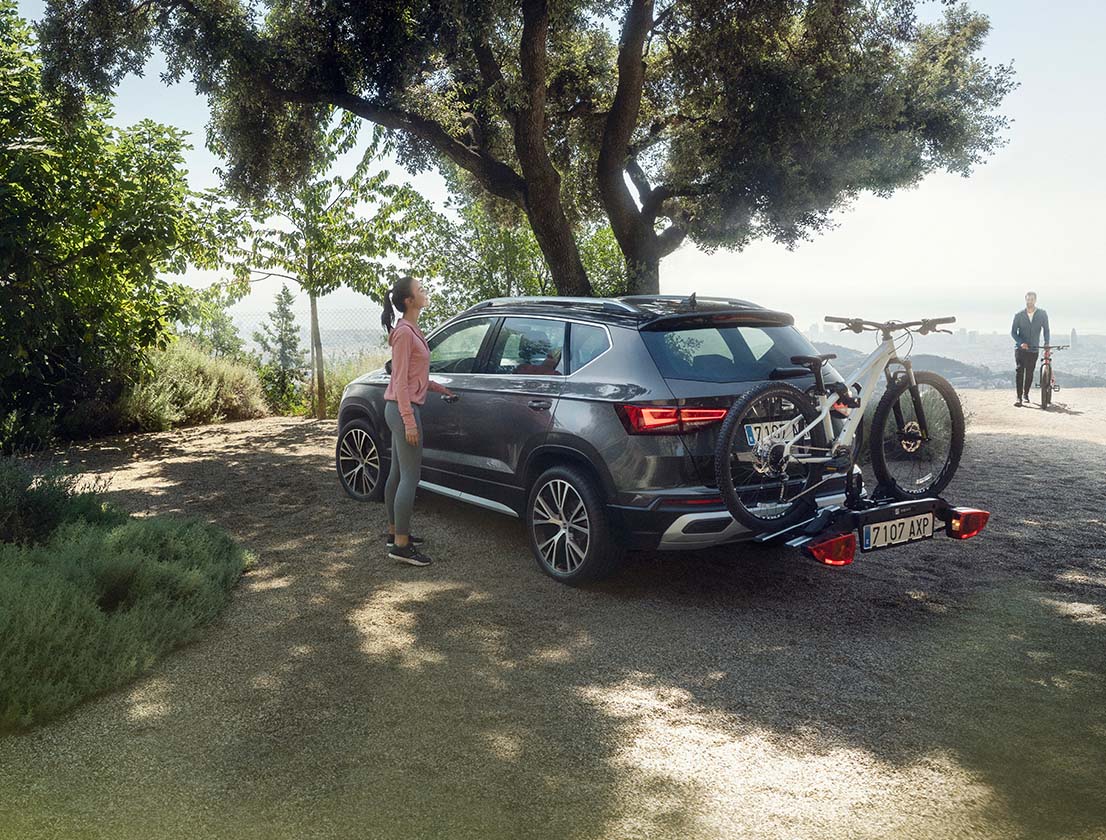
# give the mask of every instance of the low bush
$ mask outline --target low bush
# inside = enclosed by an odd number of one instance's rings
[[[390,357],[389,352],[382,350],[374,353],[364,353],[359,355],[327,360],[325,371],[326,397],[326,417],[337,418],[343,391],[350,382],[366,373],[382,367]],[[314,400],[314,386],[309,383],[306,388],[304,413],[310,413]]]
[[[74,480],[58,476],[30,476],[25,465],[0,460],[0,524],[5,542],[0,542],[0,731],[31,726],[64,712],[87,697],[118,687],[149,669],[159,656],[191,638],[225,606],[235,583],[250,559],[223,531],[198,521],[130,517],[105,505],[96,491],[80,490]]]
[[[167,349],[152,352],[149,361],[149,369],[140,382],[128,391],[120,401],[119,410],[124,428],[131,431],[161,431],[183,425],[196,425],[256,418],[266,414],[266,404],[257,372],[247,365],[224,358],[212,358],[188,338],[173,342]]]

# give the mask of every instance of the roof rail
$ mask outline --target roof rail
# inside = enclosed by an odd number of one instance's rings
[[[517,304],[533,304],[575,306],[588,306],[597,307],[610,311],[618,311],[638,314],[642,311],[639,307],[622,300],[606,298],[547,296],[519,296],[496,298],[481,302],[470,308],[474,310],[497,306]]]
[[[683,302],[689,300],[689,295],[666,295],[658,294],[656,295],[637,295],[623,296],[619,298],[621,301],[631,303],[639,301],[643,303],[660,300]],[[742,299],[712,296],[706,296],[704,297],[696,297],[697,302],[711,301],[748,306],[752,305],[749,301]]]

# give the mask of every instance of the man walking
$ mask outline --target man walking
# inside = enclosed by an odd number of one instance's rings
[[[1026,308],[1014,316],[1011,335],[1015,343],[1016,379],[1017,396],[1016,407],[1022,407],[1024,403],[1030,402],[1030,388],[1032,383],[1040,346],[1040,337],[1043,330],[1044,344],[1050,344],[1050,333],[1048,316],[1045,310],[1036,308],[1037,294],[1030,290],[1025,296]]]

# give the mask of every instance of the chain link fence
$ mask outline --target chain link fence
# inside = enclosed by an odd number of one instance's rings
[[[365,373],[383,366],[390,354],[386,332],[381,325],[379,311],[364,307],[347,309],[321,309],[318,314],[320,339],[324,364],[325,397],[323,415],[335,418],[343,389],[349,382]],[[295,324],[298,334],[298,347],[304,361],[299,370],[306,409],[316,416],[320,416],[317,403],[318,386],[316,380],[309,313],[295,311]],[[232,313],[232,318],[247,352],[264,355],[255,337],[270,320],[268,314],[263,312]]]

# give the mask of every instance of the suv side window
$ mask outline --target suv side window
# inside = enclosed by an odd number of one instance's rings
[[[578,370],[609,349],[610,343],[606,330],[597,326],[578,323],[572,323],[570,327],[571,331],[569,369],[570,373]]]
[[[566,323],[558,320],[523,318],[505,318],[490,356],[487,371],[493,374],[514,374],[536,376],[563,375],[564,371],[563,351]]]
[[[481,346],[492,322],[490,319],[475,319],[461,322],[446,329],[432,337],[428,342],[430,349],[430,373],[470,373],[474,371]]]

